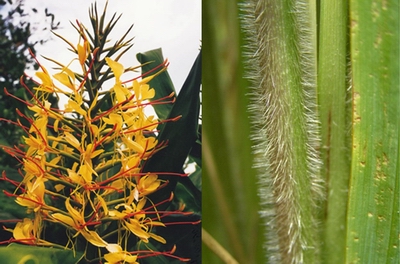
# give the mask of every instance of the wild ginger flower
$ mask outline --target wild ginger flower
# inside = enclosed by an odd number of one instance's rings
[[[164,217],[173,214],[185,214],[178,210],[169,211],[157,208],[161,205],[171,203],[173,196],[154,204],[148,195],[157,195],[157,191],[168,185],[168,181],[159,177],[160,172],[143,172],[146,162],[162,148],[168,147],[166,142],[159,142],[157,137],[160,133],[158,124],[178,119],[158,120],[157,116],[148,116],[146,108],[154,104],[155,91],[148,83],[166,69],[166,62],[160,65],[161,70],[152,75],[124,82],[124,73],[134,68],[126,68],[117,60],[124,51],[118,55],[121,48],[129,48],[130,44],[121,40],[114,46],[106,47],[107,36],[113,26],[110,24],[101,30],[103,38],[94,38],[79,22],[77,26],[84,44],[73,45],[67,42],[77,55],[73,61],[79,61],[82,71],[76,73],[69,67],[57,62],[60,67],[59,71],[52,75],[43,67],[36,75],[40,80],[31,95],[32,99],[26,103],[31,113],[26,115],[19,112],[21,117],[27,120],[30,126],[25,128],[20,122],[14,122],[26,132],[24,138],[25,148],[7,148],[8,152],[16,157],[23,165],[21,172],[24,176],[21,183],[16,183],[3,176],[17,187],[15,194],[6,194],[16,198],[16,202],[34,214],[34,219],[26,218],[17,224],[13,230],[14,241],[36,245],[50,245],[73,249],[95,259],[104,259],[109,263],[136,263],[139,258],[161,255],[172,257],[171,252],[153,252],[154,242],[162,245],[167,243],[167,239],[157,234],[157,230],[168,227],[163,221]],[[49,99],[55,92],[64,94],[68,99],[63,110],[52,107]],[[54,237],[41,230],[55,227],[62,232]],[[140,250],[141,242],[149,247],[145,254]],[[113,80],[111,89],[105,89],[106,80]],[[181,173],[169,173],[165,174],[182,177]],[[160,98],[157,103],[166,104]],[[97,27],[104,26],[99,21]],[[96,22],[97,14],[92,16]]]
[[[26,206],[30,212],[32,209],[35,213],[39,211],[43,205],[45,205],[44,197],[45,189],[44,181],[43,177],[39,177],[34,179],[32,183],[32,181],[28,181],[26,184],[25,189],[26,187],[26,191],[25,193],[20,195],[16,198],[16,202],[22,206]]]
[[[115,210],[110,210],[109,215],[110,217],[118,219],[125,228],[140,238],[143,242],[148,243],[150,237],[164,244],[166,243],[165,239],[150,232],[153,226],[165,226],[162,222],[154,221],[146,217],[146,213],[143,208],[146,203],[146,199],[143,198],[137,202],[137,205],[134,201],[130,204],[119,204],[115,206]]]
[[[29,106],[34,116],[23,116],[31,122],[31,127],[27,130],[28,136],[24,137],[27,151],[16,153],[21,157],[25,174],[22,192],[16,199],[17,203],[36,213],[38,219],[43,219],[47,222],[61,224],[72,231],[71,240],[82,237],[90,244],[97,247],[106,247],[109,243],[102,238],[97,228],[104,222],[110,221],[116,214],[112,209],[109,213],[107,202],[112,202],[109,197],[119,188],[132,188],[131,194],[136,193],[137,199],[155,191],[161,184],[156,175],[140,175],[141,160],[157,148],[156,136],[144,136],[144,130],[149,131],[157,126],[159,120],[145,117],[144,106],[137,102],[133,90],[124,87],[120,79],[123,73],[123,66],[107,57],[106,59],[114,73],[116,84],[108,93],[113,93],[116,98],[109,109],[100,110],[96,104],[97,94],[93,102],[89,102],[84,97],[85,85],[75,84],[76,76],[68,67],[63,67],[61,71],[51,76],[44,68],[38,75],[43,83],[37,87],[35,98]],[[145,213],[141,212],[135,216],[123,218],[126,230],[145,242],[151,237],[165,244],[165,239],[150,232],[153,226],[163,226],[163,224],[145,219]],[[38,241],[37,235],[42,226],[32,224],[28,218],[22,223],[18,223],[13,232],[15,239],[20,240]],[[46,96],[38,95],[56,91],[60,91],[69,97],[65,110],[58,112],[51,108]],[[64,201],[65,212],[59,205],[59,209],[46,205],[45,193],[56,195],[50,190],[46,190],[46,181],[60,193],[59,197]],[[141,211],[144,205],[141,201],[139,207],[132,205],[134,209],[129,210],[129,205],[125,215],[137,210]],[[53,78],[69,89],[64,91],[53,84]],[[121,166],[121,170],[112,172],[113,167],[110,163]],[[57,127],[49,127],[49,120],[57,121]],[[78,118],[73,119],[68,114],[78,114]],[[114,147],[111,152],[105,149],[110,146]],[[102,183],[105,179],[109,179],[107,184]],[[97,107],[97,114],[91,111]],[[146,99],[152,98],[147,94]],[[78,92],[80,86],[84,88]],[[154,97],[154,92],[149,94]]]
[[[89,242],[94,245],[98,247],[104,247],[109,244],[101,238],[98,233],[94,231],[90,231],[87,226],[89,224],[85,221],[84,212],[84,208],[79,211],[71,206],[70,202],[70,198],[66,198],[65,205],[68,212],[68,215],[60,213],[51,214],[51,218],[64,224],[68,226],[77,231],[76,235],[80,234]]]

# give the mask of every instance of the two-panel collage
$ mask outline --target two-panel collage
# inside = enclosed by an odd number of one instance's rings
[[[400,4],[397,0],[78,0],[61,1],[40,0],[0,0],[0,264],[179,264],[399,264],[400,260]]]

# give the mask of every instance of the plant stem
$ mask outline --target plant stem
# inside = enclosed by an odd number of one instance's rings
[[[239,264],[239,262],[233,258],[234,257],[230,255],[228,251],[227,251],[203,228],[202,229],[202,239],[203,243],[207,246],[226,263],[229,264]]]
[[[320,12],[320,18],[318,68],[318,93],[322,143],[321,150],[321,155],[323,163],[322,174],[326,181],[327,187],[326,206],[322,220],[324,227],[323,259],[325,263],[344,263],[346,210],[348,199],[348,186],[350,171],[350,137],[349,132],[351,124],[349,119],[351,108],[349,101],[349,92],[346,77],[348,76],[347,69],[347,20],[348,7],[346,1],[321,1]]]

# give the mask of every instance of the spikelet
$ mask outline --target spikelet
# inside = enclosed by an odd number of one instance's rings
[[[310,7],[306,1],[269,0],[248,0],[241,4],[242,29],[246,35],[245,54],[247,69],[247,77],[252,83],[249,110],[252,117],[255,165],[259,173],[259,194],[263,209],[261,213],[267,226],[266,236],[267,242],[265,246],[270,263],[318,263],[318,247],[317,208],[323,194],[322,181],[319,176],[320,162],[318,153],[319,139],[316,106],[316,59],[314,55],[316,50],[315,35]]]

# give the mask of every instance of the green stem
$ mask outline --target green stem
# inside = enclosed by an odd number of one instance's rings
[[[229,264],[239,264],[239,262],[230,255],[228,251],[224,248],[203,228],[202,229],[202,239],[203,243],[207,246],[226,263]]]
[[[319,161],[316,149],[318,145],[318,136],[316,114],[316,32],[315,5],[304,1],[248,1],[246,8],[247,14],[244,20],[245,27],[249,32],[249,50],[254,53],[249,56],[249,75],[253,81],[253,100],[250,109],[252,113],[256,132],[252,137],[256,143],[257,165],[260,169],[260,196],[267,216],[270,261],[278,260],[282,263],[319,263],[319,231],[317,227],[317,205],[322,194],[319,173]]]
[[[348,102],[349,96],[347,80],[347,46],[347,20],[348,7],[346,1],[321,1],[320,12],[319,48],[318,65],[318,80],[319,108],[322,140],[321,155],[323,163],[322,174],[327,184],[327,199],[324,218],[324,232],[323,255],[324,263],[344,263],[346,210],[348,198],[347,194],[350,169],[350,139],[349,134],[350,122],[349,118],[351,109]]]

